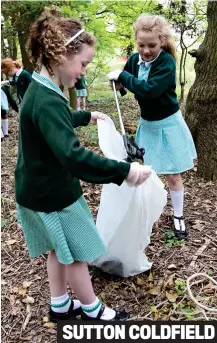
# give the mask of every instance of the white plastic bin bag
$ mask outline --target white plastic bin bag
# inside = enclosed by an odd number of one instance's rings
[[[129,187],[125,181],[120,187],[114,184],[103,185],[99,209],[96,223],[99,233],[108,249],[102,257],[90,263],[96,266],[106,272],[124,277],[132,276],[143,272],[150,269],[153,264],[147,260],[144,250],[150,242],[150,238],[153,224],[158,220],[167,201],[167,193],[164,189],[163,184],[154,171],[152,173],[146,181],[141,185],[137,187]],[[113,122],[108,116],[105,120],[98,120],[98,128],[99,144],[102,151],[106,157],[120,161],[126,158],[126,152],[124,146],[122,137],[116,130]]]

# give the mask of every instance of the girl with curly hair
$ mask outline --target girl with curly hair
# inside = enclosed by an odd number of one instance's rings
[[[32,258],[40,255],[49,252],[47,267],[51,295],[50,320],[55,322],[62,319],[68,319],[79,314],[83,320],[97,319],[104,320],[125,320],[130,316],[124,311],[120,311],[105,307],[95,295],[88,270],[87,262],[95,259],[103,255],[106,249],[99,235],[90,211],[83,196],[79,179],[88,182],[97,184],[108,183],[114,183],[120,185],[125,181],[132,185],[140,185],[150,174],[143,166],[136,163],[131,164],[103,158],[81,146],[74,130],[77,126],[85,126],[90,123],[96,124],[97,120],[104,117],[102,113],[83,111],[77,112],[70,109],[68,100],[62,92],[59,86],[73,87],[77,80],[84,76],[87,66],[93,58],[95,40],[92,34],[86,32],[78,20],[60,18],[49,15],[42,15],[31,27],[29,43],[29,48],[33,62],[36,66],[32,82],[27,91],[22,104],[20,120],[18,159],[15,172],[15,185],[17,206],[29,253]],[[67,292],[67,282],[78,299],[71,300]]]

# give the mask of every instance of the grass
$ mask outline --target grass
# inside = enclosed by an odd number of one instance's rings
[[[107,74],[110,70],[122,69],[125,63],[124,62],[114,58],[109,62],[107,66],[107,70],[100,71],[94,81],[90,86],[88,90],[89,91],[88,100],[91,102],[114,99],[114,95],[108,81]],[[195,60],[188,54],[186,62],[186,75],[185,96],[185,100],[189,91],[189,90],[193,83],[195,79],[195,75],[194,64]],[[179,82],[179,65],[180,55],[178,52],[177,57],[177,85],[176,90],[178,98],[180,97],[181,89]],[[95,66],[93,62],[89,67],[87,73],[87,81],[88,83],[92,80]],[[128,98],[134,97],[132,93],[128,92],[126,96]]]

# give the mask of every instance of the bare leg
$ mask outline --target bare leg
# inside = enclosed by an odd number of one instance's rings
[[[59,297],[67,293],[67,289],[66,270],[66,266],[58,262],[55,252],[56,251],[50,251],[47,262],[47,268],[49,281],[50,287],[50,292],[52,297]]]
[[[87,109],[86,108],[86,97],[85,96],[81,99],[83,99],[83,110]]]
[[[94,302],[96,298],[89,273],[87,263],[85,262],[74,262],[73,264],[69,265],[66,266],[67,279],[71,288],[73,289],[76,295],[81,302],[81,303],[86,304],[90,304]]]
[[[172,174],[170,175],[166,175],[166,178],[168,182],[170,190],[175,191],[179,191],[183,189],[183,185],[182,178],[180,174]]]
[[[80,99],[82,98],[78,97],[76,98],[77,104],[77,111],[80,111]]]

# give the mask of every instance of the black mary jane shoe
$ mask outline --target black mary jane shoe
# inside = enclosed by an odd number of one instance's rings
[[[185,231],[180,230],[182,229],[178,230],[176,228],[174,223],[174,232],[176,237],[181,240],[184,239],[188,238],[187,237],[187,231],[185,226]],[[181,221],[184,221],[184,217],[182,216],[180,217],[174,216],[174,220],[175,219],[179,220],[179,225],[181,229]]]
[[[128,320],[130,316],[129,313],[125,312],[126,311],[121,311],[115,310],[116,314],[114,318],[108,321],[124,321]],[[87,314],[82,311],[81,315],[81,319],[84,320],[103,320],[101,317],[102,316],[105,309],[105,306],[102,304],[98,314],[97,317],[93,318],[94,317],[89,317]],[[107,321],[108,320],[104,320],[105,321]]]
[[[52,322],[57,323],[58,321],[65,320],[74,319],[81,314],[81,307],[74,309],[74,304],[72,300],[68,311],[64,313],[56,313],[55,310],[54,312],[50,306],[49,314],[49,318],[50,322]]]

